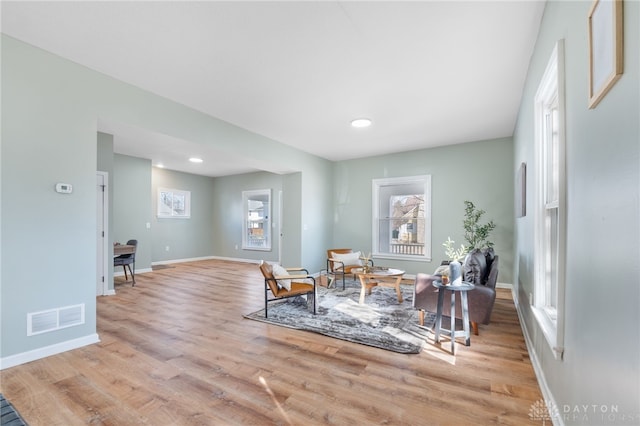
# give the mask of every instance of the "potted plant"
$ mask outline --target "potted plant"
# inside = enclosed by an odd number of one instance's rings
[[[465,232],[464,237],[468,245],[468,252],[477,249],[481,250],[493,247],[493,242],[489,240],[489,236],[496,226],[495,222],[492,220],[482,225],[480,223],[481,218],[485,213],[485,211],[481,209],[477,209],[475,205],[470,201],[464,201],[465,205],[465,218],[463,222],[463,227]]]

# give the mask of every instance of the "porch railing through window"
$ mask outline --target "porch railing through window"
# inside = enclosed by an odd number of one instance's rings
[[[393,241],[390,245],[390,253],[394,254],[411,255],[416,255],[420,256],[424,255],[424,244],[410,243],[393,243]]]

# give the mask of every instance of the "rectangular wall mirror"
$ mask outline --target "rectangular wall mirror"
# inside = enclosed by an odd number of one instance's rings
[[[271,250],[271,190],[268,189],[261,190],[243,191],[244,220],[243,239],[243,249],[256,250]]]

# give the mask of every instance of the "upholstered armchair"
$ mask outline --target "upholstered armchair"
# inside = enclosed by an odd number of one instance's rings
[[[468,292],[469,317],[474,334],[479,335],[478,324],[489,324],[492,311],[496,296],[495,288],[498,274],[498,256],[494,254],[492,250],[485,252],[478,250],[472,250],[467,256],[463,265],[463,277],[464,281],[475,283],[475,288]],[[420,273],[416,275],[413,300],[414,308],[419,310],[419,323],[424,326],[424,312],[428,311],[433,313],[437,312],[438,290],[432,285],[433,281],[441,279],[440,275]],[[460,304],[460,298],[456,298],[456,318],[462,319],[462,310]],[[443,307],[443,316],[450,316],[450,305],[446,302]]]
[[[336,279],[341,276],[343,284],[343,290],[345,287],[345,275],[351,274],[353,269],[361,268],[363,265],[360,251],[354,252],[349,248],[341,248],[339,249],[331,249],[327,250],[327,273],[333,275]],[[368,262],[373,268],[373,260],[368,258]]]
[[[265,313],[265,317],[268,317],[268,302],[301,295],[306,295],[308,305],[312,304],[313,313],[316,314],[316,282],[314,277],[310,275],[307,269],[303,268],[284,268],[277,264],[270,264],[262,260],[259,267],[264,277]],[[295,275],[290,272],[297,272]]]

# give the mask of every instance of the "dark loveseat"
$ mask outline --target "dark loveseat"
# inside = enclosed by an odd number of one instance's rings
[[[463,264],[463,280],[475,283],[475,288],[468,293],[469,317],[474,334],[478,335],[478,323],[489,324],[492,311],[496,296],[495,286],[497,281],[499,258],[492,249],[483,251],[475,249],[468,254]],[[424,317],[424,311],[435,313],[437,309],[438,291],[431,283],[435,280],[439,280],[442,276],[422,273],[417,273],[415,281],[413,303],[414,308],[421,310],[421,324]],[[459,296],[456,300],[456,318],[462,318],[462,311]],[[443,310],[443,315],[450,316],[450,303],[444,303]]]

